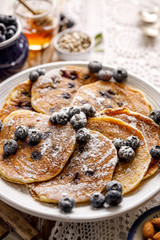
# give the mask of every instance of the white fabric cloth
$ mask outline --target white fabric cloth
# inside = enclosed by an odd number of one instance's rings
[[[76,20],[78,28],[89,33],[93,36],[99,32],[103,33],[104,40],[103,44],[104,52],[93,52],[90,57],[90,59],[98,60],[102,62],[116,67],[120,66],[125,68],[129,71],[141,77],[145,80],[155,85],[160,91],[160,36],[155,39],[151,39],[143,35],[139,27],[139,11],[145,1],[132,0],[128,1],[124,0],[70,0],[65,3],[64,10],[66,14]],[[142,207],[121,216],[108,220],[89,223],[73,223],[57,222],[52,230],[49,240],[124,240],[127,238],[128,232],[131,226],[136,219],[140,215],[148,209],[157,205],[159,205],[160,195],[159,195],[153,199]],[[153,4],[151,0],[149,4]]]

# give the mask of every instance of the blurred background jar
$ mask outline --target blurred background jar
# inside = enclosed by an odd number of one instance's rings
[[[59,27],[59,14],[56,0],[17,0],[14,6],[14,10],[22,25],[22,30],[26,37],[28,41],[30,50],[40,50],[44,49],[48,47],[53,37],[57,34]]]

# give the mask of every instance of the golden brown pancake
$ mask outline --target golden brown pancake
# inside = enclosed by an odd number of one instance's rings
[[[146,172],[151,161],[151,157],[148,151],[146,143],[144,138],[141,132],[135,128],[132,127],[128,124],[118,119],[117,119],[110,117],[102,117],[104,116],[100,117],[91,118],[88,120],[87,127],[92,130],[98,131],[111,140],[115,138],[120,137],[124,140],[128,137],[132,135],[138,137],[140,141],[140,146],[135,152],[135,157],[129,162],[119,161],[114,172],[113,179],[118,181],[122,184],[123,188],[123,194],[127,194],[128,193],[137,187],[142,180]]]
[[[25,110],[19,110],[21,111],[16,111],[10,114],[4,121],[2,129],[0,132],[0,172],[1,176],[7,180],[12,182],[23,183],[27,183],[40,181],[44,181],[50,179],[55,176],[61,171],[71,155],[75,148],[76,142],[75,131],[69,123],[65,126],[57,125],[52,125],[48,123],[49,116]],[[43,136],[40,142],[36,145],[29,143],[28,137],[24,140],[17,140],[18,148],[16,153],[8,156],[6,156],[3,150],[3,145],[6,140],[14,138],[14,132],[16,127],[22,125],[26,126],[30,129],[34,128],[42,131]]]
[[[62,197],[65,193],[68,196],[73,197],[76,202],[83,202],[88,201],[93,193],[102,191],[108,181],[111,181],[112,177],[117,161],[117,152],[112,142],[103,135],[98,132],[90,131],[91,135],[90,139],[85,145],[77,144],[76,149],[67,164],[59,175],[52,179],[47,182],[42,183],[30,184],[28,185],[34,198],[40,201],[57,203]]]
[[[32,84],[28,79],[28,81],[18,84],[10,93],[5,102],[3,107],[0,111],[0,120],[2,121],[12,112],[16,110],[20,110],[22,109],[29,110],[33,110],[32,106],[31,105],[31,88]]]
[[[97,113],[98,116],[108,116],[120,119],[125,122],[136,128],[141,131],[147,143],[148,151],[150,151],[151,147],[156,145],[160,145],[160,127],[150,118],[141,114],[128,110],[130,109],[122,108],[119,108],[115,109],[107,109],[101,112]],[[144,179],[145,179],[153,175],[158,169],[158,167],[159,159],[154,159],[152,158],[151,162],[147,171],[144,177]]]
[[[87,70],[88,69],[71,66],[70,67],[66,67],[61,69],[55,69],[49,72],[45,75],[44,76],[40,76],[39,78],[33,85],[31,93],[31,100],[32,106],[35,110],[35,111],[47,114],[52,114],[52,112],[60,110],[63,107],[68,107],[77,91],[81,86],[90,83],[95,82],[97,79],[96,75],[95,75],[91,73]]]
[[[100,111],[105,109],[107,108],[126,107],[133,111],[136,111],[144,115],[148,116],[151,109],[150,105],[147,102],[142,92],[138,90],[132,88],[124,84],[115,82],[111,82],[97,81],[97,82],[83,86],[79,89],[74,98],[72,102],[72,106],[80,106],[85,103],[89,103],[93,106],[95,107],[96,111]]]

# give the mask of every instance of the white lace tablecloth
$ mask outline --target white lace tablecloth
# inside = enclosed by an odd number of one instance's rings
[[[118,66],[124,67],[129,71],[138,75],[147,81],[153,84],[160,89],[160,37],[153,39],[144,36],[139,27],[139,17],[138,13],[145,1],[128,0],[70,0],[65,3],[64,12],[76,20],[78,28],[87,32],[93,36],[102,31],[104,38],[103,47],[106,51],[102,52],[93,52],[89,59],[95,59],[107,64],[117,67]],[[142,207],[136,210],[112,219],[93,223],[71,223],[57,222],[52,230],[49,240],[126,240],[128,232],[133,223],[141,213],[154,206],[159,205],[160,199],[160,195],[159,195],[153,199]],[[151,5],[154,1],[150,1]]]

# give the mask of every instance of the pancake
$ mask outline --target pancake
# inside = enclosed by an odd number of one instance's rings
[[[89,72],[90,71],[84,68],[74,67],[69,66],[71,67],[67,67],[60,69],[55,69],[49,72],[43,76],[40,76],[39,78],[33,85],[31,93],[31,99],[32,107],[38,112],[47,114],[51,114],[55,111],[59,110],[63,107],[68,107],[77,91],[81,86],[90,83],[95,82],[97,79],[96,75]]]
[[[76,142],[75,131],[69,123],[65,126],[57,125],[51,125],[48,121],[49,117],[46,115],[33,112],[25,110],[20,110],[12,113],[4,120],[3,126],[0,132],[0,173],[2,177],[9,181],[19,183],[27,183],[40,181],[44,181],[50,179],[55,176],[61,171],[71,155],[75,148]],[[34,128],[40,130],[43,135],[41,140],[39,144],[35,145],[29,143],[28,137],[24,140],[18,140],[17,142],[18,146],[17,153],[7,156],[4,154],[3,147],[4,142],[8,139],[14,139],[14,131],[16,127],[22,125],[27,126],[30,129]]]
[[[26,82],[21,83],[16,86],[10,93],[5,102],[3,107],[0,111],[0,120],[2,121],[12,112],[16,110],[20,110],[22,109],[29,110],[33,110],[31,104],[31,88],[32,84],[30,81],[26,81]]]
[[[101,134],[94,131],[90,131],[91,137],[89,141],[85,145],[77,144],[76,149],[67,164],[64,168],[60,174],[53,179],[48,181],[49,182],[30,184],[28,185],[30,189],[32,196],[37,200],[47,202],[57,203],[63,196],[65,194],[68,196],[73,197],[76,202],[83,202],[88,201],[93,193],[102,191],[108,181],[111,181],[112,177],[117,161],[117,152],[114,146],[110,140]]]
[[[111,82],[97,81],[97,82],[84,86],[83,86],[79,89],[72,102],[72,106],[80,106],[85,103],[89,103],[93,106],[95,107],[96,111],[100,111],[105,109],[107,108],[126,107],[132,110],[148,116],[151,109],[150,105],[147,102],[142,92],[138,90],[132,88],[126,85],[121,83]]]
[[[118,137],[122,138],[124,141],[128,137],[132,135],[136,136],[139,138],[140,142],[140,146],[135,152],[135,157],[129,162],[127,162],[119,161],[114,172],[113,179],[118,181],[122,184],[123,188],[123,194],[127,194],[128,193],[137,187],[142,180],[146,172],[151,161],[151,157],[148,151],[146,143],[144,138],[140,131],[135,128],[132,127],[128,124],[118,119],[117,119],[110,117],[94,117],[96,118],[91,118],[88,120],[87,127],[88,128],[92,130],[98,131],[111,140]]]
[[[132,126],[135,127],[142,132],[143,136],[144,136],[147,143],[148,151],[150,151],[151,147],[156,145],[160,145],[160,127],[150,118],[141,114],[134,112],[131,111],[125,108],[120,108],[116,109],[107,109],[99,113],[98,114],[98,115],[103,116],[108,116],[120,119],[126,122]],[[158,169],[158,164],[160,160],[158,159],[154,159],[152,158],[151,162],[147,171],[144,177],[144,179],[145,179],[153,175]]]

